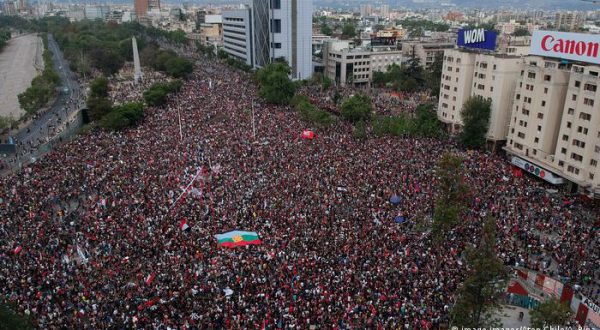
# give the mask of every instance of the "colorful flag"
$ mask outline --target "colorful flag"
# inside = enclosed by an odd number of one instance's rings
[[[231,248],[239,246],[252,245],[258,245],[262,243],[258,236],[257,232],[241,231],[232,231],[223,234],[219,234],[215,235],[219,245],[225,247]]]
[[[149,286],[152,282],[156,276],[157,275],[153,273],[149,275],[148,275],[146,279],[145,280],[145,284]]]
[[[187,225],[187,220],[185,217],[180,223],[180,229],[183,231],[185,231],[189,229],[190,228],[188,224]]]

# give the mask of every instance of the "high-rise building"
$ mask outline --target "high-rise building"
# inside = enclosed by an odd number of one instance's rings
[[[312,74],[312,0],[299,1],[295,0],[254,0],[251,7],[237,11],[223,11],[223,18],[224,50],[231,55],[242,59],[257,69],[277,59],[284,59],[291,68],[291,75],[293,79],[308,79]],[[252,37],[248,41],[248,36]],[[245,49],[245,54],[241,53]]]
[[[148,10],[148,0],[134,0],[134,9],[136,16],[138,19],[144,17],[146,14]]]
[[[519,74],[520,57],[501,54],[482,53],[469,50],[452,49],[445,52],[439,101],[438,118],[443,122],[449,125],[450,131],[459,131],[463,123],[461,113],[464,104],[471,96],[478,96],[492,101],[490,117],[490,123],[486,137],[488,141],[495,143],[506,140],[512,98],[517,78]]]
[[[362,4],[364,5],[360,5],[360,13],[361,17],[364,17],[372,15],[373,11],[373,7],[369,4]]]
[[[223,50],[231,56],[240,60],[251,66],[254,66],[254,57],[252,31],[251,10],[248,6],[242,9],[223,11],[222,13],[223,29]]]
[[[389,6],[390,5],[381,5],[380,10],[380,16],[385,17],[389,17],[389,11],[390,13]]]
[[[561,31],[572,31],[579,30],[583,25],[585,21],[585,16],[583,13],[575,12],[558,12],[555,16],[555,29]]]
[[[145,17],[148,11],[152,9],[160,9],[160,0],[134,0],[134,10],[136,15],[138,19],[141,18]]]

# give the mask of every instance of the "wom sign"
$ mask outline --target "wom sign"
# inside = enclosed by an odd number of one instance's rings
[[[495,50],[496,46],[496,42],[497,36],[494,31],[487,31],[483,29],[477,29],[467,30],[461,29],[458,33],[457,45],[460,47],[469,48],[483,49],[488,50]]]
[[[531,44],[531,54],[536,55],[566,59],[582,62],[600,64],[600,35],[572,33],[549,31],[544,31],[538,30],[533,33]]]

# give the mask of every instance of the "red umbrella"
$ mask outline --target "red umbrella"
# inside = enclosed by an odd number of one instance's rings
[[[301,135],[302,139],[306,139],[311,140],[315,138],[315,133],[312,131],[308,130],[304,130]]]

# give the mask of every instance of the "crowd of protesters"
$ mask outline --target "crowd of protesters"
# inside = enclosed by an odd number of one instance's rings
[[[505,159],[483,152],[463,152],[447,139],[352,138],[352,127],[340,121],[334,128],[317,132],[314,141],[299,138],[306,126],[290,108],[262,103],[249,77],[216,62],[201,59],[196,71],[164,108],[147,108],[143,124],[120,132],[91,131],[62,146],[20,172],[0,180],[0,297],[15,303],[21,313],[30,314],[40,328],[153,328],[242,329],[278,328],[303,329],[314,327],[353,328],[429,329],[446,322],[467,268],[461,256],[466,246],[477,242],[483,218],[490,214],[498,218],[498,255],[509,265],[531,267],[565,277],[583,285],[599,282],[598,231],[592,230],[598,215],[575,202],[567,205],[562,197],[545,194],[543,182],[526,176],[514,177]],[[432,243],[425,225],[431,220],[438,186],[434,168],[444,151],[464,156],[466,179],[471,191],[469,211],[461,226],[442,244]],[[213,235],[233,230],[257,231],[263,244],[231,249],[219,247]],[[391,195],[402,197],[398,206],[388,202]],[[409,220],[402,224],[393,222],[398,214]],[[185,220],[191,229],[184,232],[179,224]]]

